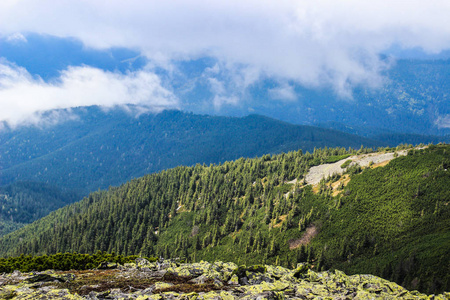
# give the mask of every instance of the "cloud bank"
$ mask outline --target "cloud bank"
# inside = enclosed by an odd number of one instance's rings
[[[72,67],[62,72],[58,81],[50,82],[45,82],[39,77],[33,77],[23,68],[3,62],[0,67],[0,120],[5,120],[12,126],[22,123],[33,123],[40,120],[38,112],[58,108],[67,108],[81,106],[99,105],[109,107],[126,104],[134,104],[144,106],[153,111],[157,111],[167,108],[175,108],[178,104],[177,98],[168,90],[161,86],[159,78],[153,73],[142,71],[125,74],[109,72],[87,66],[81,67]]]
[[[381,72],[389,67],[389,63],[381,59],[379,54],[393,45],[406,49],[419,47],[430,53],[437,53],[450,47],[450,2],[446,0],[401,0],[397,1],[333,0],[310,1],[306,0],[230,0],[226,1],[182,0],[161,1],[119,0],[102,1],[82,0],[7,0],[0,2],[0,35],[20,37],[19,33],[32,32],[63,37],[73,37],[82,41],[86,47],[98,48],[123,47],[136,49],[148,58],[151,64],[171,70],[173,61],[190,60],[208,56],[218,60],[222,69],[230,73],[230,87],[242,90],[236,93],[225,92],[215,77],[210,81],[211,89],[218,91],[213,101],[215,106],[238,103],[240,94],[246,87],[262,77],[274,78],[280,82],[289,82],[309,87],[330,87],[343,97],[351,97],[351,89],[356,85],[379,86],[382,82]],[[153,81],[158,80],[146,73],[132,75],[132,79],[119,79],[113,74],[102,74],[97,70],[96,78],[107,77],[100,82],[119,81],[123,85],[130,80],[139,86],[137,79]],[[43,100],[45,90],[54,95],[62,90],[29,78],[27,87],[33,87]],[[294,91],[285,86],[271,92],[272,96],[295,101]],[[82,69],[69,69],[63,75],[61,87],[73,88],[77,85],[66,77],[75,76]],[[116,93],[111,93],[112,102],[119,101]],[[83,98],[76,91],[72,90],[77,100]],[[93,76],[94,70],[83,69]],[[97,105],[104,100],[97,99]],[[122,95],[127,100],[133,98]],[[100,94],[107,92],[105,87]]]

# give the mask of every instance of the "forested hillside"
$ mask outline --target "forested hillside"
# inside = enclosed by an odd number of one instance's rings
[[[299,261],[310,261],[316,270],[339,268],[350,273],[372,273],[395,281],[409,288],[433,293],[450,289],[450,209],[448,204],[450,180],[448,169],[450,165],[450,145],[439,145],[420,150],[410,150],[407,156],[395,159],[386,166],[361,170],[358,166],[349,167],[345,179],[334,176],[314,187],[303,185],[303,178],[310,166],[337,161],[348,156],[348,151],[342,148],[315,150],[312,154],[299,151],[251,159],[242,159],[217,165],[197,165],[193,167],[179,167],[133,180],[119,187],[93,193],[82,201],[63,208],[38,221],[0,239],[2,255],[45,254],[69,251],[92,253],[99,250],[124,254],[138,254],[146,256],[181,257],[191,261],[219,259],[239,263],[273,263],[292,267]],[[296,185],[288,182],[298,178]],[[334,180],[334,189],[329,188]]]
[[[56,187],[44,183],[28,182],[18,182],[6,186],[0,187],[0,236],[1,236],[45,216],[52,211],[79,200],[78,195],[74,193],[62,190]]]
[[[20,127],[13,130],[0,130],[0,185],[18,181],[40,181],[61,187],[74,189],[86,195],[101,188],[107,188],[150,173],[182,165],[190,166],[199,163],[217,163],[244,157],[252,157],[301,149],[305,151],[313,151],[314,147],[341,147],[380,146],[384,143],[329,129],[306,126],[293,125],[265,117],[254,115],[242,118],[205,116],[175,111],[165,111],[159,114],[142,114],[136,117],[120,108],[104,111],[98,107],[82,107],[69,112],[61,111],[47,112],[51,115],[64,114],[66,121],[51,125]]]

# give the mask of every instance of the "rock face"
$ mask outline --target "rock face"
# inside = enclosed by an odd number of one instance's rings
[[[396,284],[372,275],[355,275],[349,276],[340,271],[312,272],[305,263],[292,270],[277,266],[264,265],[246,266],[238,266],[233,263],[216,262],[212,263],[206,262],[187,264],[164,260],[153,263],[139,257],[134,264],[119,265],[116,269],[101,269],[68,272],[48,271],[36,273],[23,273],[17,272],[0,275],[0,299],[151,299],[155,300],[172,299],[335,299],[450,299],[450,292],[439,295],[427,295],[414,291],[409,291]]]
[[[305,178],[306,183],[314,185],[318,184],[322,178],[326,178],[335,174],[341,174],[347,169],[341,167],[343,163],[349,160],[351,161],[350,165],[358,164],[362,167],[366,167],[370,165],[370,163],[377,164],[390,161],[395,158],[395,153],[370,153],[372,154],[355,155],[341,160],[334,163],[322,164],[317,166],[311,167],[308,173]],[[398,156],[405,156],[407,153],[406,149],[398,152],[397,153]],[[416,149],[422,149],[421,147]]]

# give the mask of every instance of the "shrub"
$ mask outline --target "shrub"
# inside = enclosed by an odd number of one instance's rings
[[[342,169],[344,169],[348,167],[352,161],[353,160],[346,160],[341,166]]]

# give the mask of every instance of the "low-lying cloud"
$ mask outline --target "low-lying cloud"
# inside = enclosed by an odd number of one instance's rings
[[[57,81],[51,82],[45,82],[39,77],[33,77],[23,68],[3,62],[0,66],[0,120],[5,120],[12,126],[22,123],[37,122],[40,118],[36,112],[59,108],[65,108],[94,105],[109,107],[127,104],[134,104],[144,106],[153,111],[159,111],[165,108],[175,108],[179,105],[177,98],[167,89],[161,86],[159,78],[153,73],[144,71],[132,72],[125,74],[109,72],[87,66],[81,67],[72,67],[63,71]],[[34,115],[35,119],[29,118]]]

